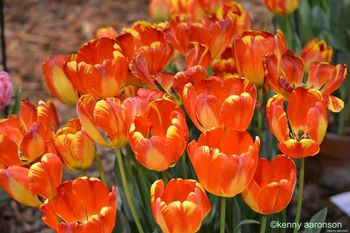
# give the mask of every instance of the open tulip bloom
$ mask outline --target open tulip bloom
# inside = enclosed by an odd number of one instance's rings
[[[96,38],[86,42],[76,52],[69,55],[60,54],[43,61],[42,68],[45,82],[53,97],[64,104],[75,107],[76,115],[60,127],[55,105],[50,101],[39,101],[37,107],[28,100],[18,100],[18,110],[0,119],[0,187],[12,198],[21,204],[40,209],[43,221],[58,233],[109,233],[116,232],[163,233],[236,232],[244,224],[256,221],[233,224],[232,216],[226,218],[226,212],[238,214],[245,212],[260,221],[260,232],[265,233],[267,215],[286,213],[298,182],[298,200],[295,223],[299,223],[301,213],[305,157],[317,156],[328,127],[328,110],[336,113],[347,107],[336,91],[346,79],[347,69],[345,64],[330,64],[334,51],[324,40],[312,39],[304,48],[299,57],[287,45],[291,40],[278,29],[275,34],[262,30],[251,30],[251,19],[241,4],[228,0],[151,0],[149,11],[153,18],[167,20],[159,24],[140,20],[118,32],[112,27],[103,27],[97,31]],[[291,14],[299,6],[300,0],[264,0],[268,9],[281,17]],[[12,86],[7,72],[0,72],[0,113],[11,102]],[[114,159],[115,180],[104,171],[110,160]],[[266,129],[278,140],[278,146],[268,142]],[[65,181],[66,173],[73,170],[77,176]],[[97,167],[99,178],[86,176],[96,172],[89,172]],[[244,201],[230,200],[241,196]],[[259,151],[270,153],[263,157]],[[115,156],[110,154],[110,150],[115,150]],[[235,219],[243,220],[242,214]],[[249,226],[250,233],[255,228]]]

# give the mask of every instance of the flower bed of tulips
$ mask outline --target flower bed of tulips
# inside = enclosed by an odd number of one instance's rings
[[[300,55],[289,49],[283,32],[278,29],[274,33],[261,30],[252,30],[249,15],[238,2],[226,0],[194,0],[186,1],[152,0],[150,6],[150,15],[162,23],[139,21],[119,32],[110,27],[99,29],[94,39],[83,44],[76,53],[48,58],[42,65],[45,82],[52,95],[64,104],[75,107],[77,117],[60,126],[55,107],[51,101],[40,101],[37,105],[22,99],[10,114],[0,120],[0,186],[15,200],[25,205],[41,209],[43,221],[58,233],[164,232],[170,233],[259,231],[268,233],[267,218],[271,216],[286,221],[286,209],[298,184],[296,216],[294,222],[298,225],[301,217],[305,158],[317,155],[327,130],[328,111],[339,112],[344,108],[344,102],[333,94],[346,78],[346,64],[330,65],[333,51],[324,41],[315,39],[305,46]],[[99,146],[115,151],[115,169],[116,183],[108,188],[102,164]],[[280,1],[264,0],[268,9],[278,15],[290,15],[298,6],[299,0]],[[7,72],[0,72],[0,110],[9,103],[12,89]],[[64,167],[68,170],[80,170],[82,175],[73,180],[62,180]],[[85,173],[95,161],[99,170],[99,177],[87,177]],[[294,228],[295,233],[302,229]]]

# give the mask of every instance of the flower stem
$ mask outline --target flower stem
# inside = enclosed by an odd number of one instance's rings
[[[261,219],[260,232],[261,233],[265,233],[266,227],[267,215],[262,215]]]
[[[130,194],[127,182],[125,170],[123,162],[122,157],[121,151],[118,149],[116,149],[116,154],[121,177],[124,190],[129,207],[139,233],[144,233],[142,226],[136,211]]]
[[[298,225],[300,221],[301,211],[303,194],[304,178],[304,172],[305,162],[305,158],[303,158],[300,160],[299,177],[299,181],[298,179],[299,184],[298,197],[297,208],[296,212],[295,221],[296,225]],[[293,233],[297,233],[298,231],[298,229],[296,228],[294,228]]]
[[[187,170],[186,155],[188,154],[184,153],[182,156],[181,161],[183,177],[184,179],[188,179],[186,178],[188,177]]]
[[[224,233],[225,231],[225,222],[226,206],[226,199],[225,197],[221,197],[220,204],[220,209],[221,207],[220,212],[220,233]]]
[[[165,183],[168,183],[169,179],[169,177],[167,171],[165,170],[166,171],[162,171],[162,173],[163,179]]]
[[[99,172],[99,176],[102,182],[106,183],[105,175],[104,170],[102,164],[101,157],[100,153],[96,153],[96,156],[95,156]]]
[[[287,221],[287,207],[281,211],[281,219],[283,223],[286,223]],[[283,227],[282,232],[285,233],[286,231],[285,227],[284,229]]]
[[[260,140],[262,139],[263,118],[262,114],[263,102],[263,92],[262,87],[260,88],[258,88],[258,101],[260,105],[261,103],[261,108],[258,109],[257,116],[258,131],[257,133]]]

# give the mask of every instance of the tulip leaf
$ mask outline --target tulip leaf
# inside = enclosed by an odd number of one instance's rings
[[[234,233],[239,233],[241,232],[241,228],[243,225],[256,224],[260,224],[260,222],[256,220],[250,219],[244,219],[246,220],[242,220],[236,227],[235,226]]]
[[[22,87],[18,87],[16,90],[16,93],[14,97],[15,101],[15,102],[12,108],[11,113],[12,114],[13,114],[17,115],[19,111],[20,106],[20,102],[22,95]]]
[[[316,213],[310,220],[310,221],[305,223],[304,226],[307,224],[318,223],[323,223],[325,221],[327,214],[327,207],[325,207],[325,208]],[[303,233],[320,233],[322,229],[323,228],[308,228],[303,231]]]
[[[121,211],[117,210],[117,223],[115,228],[113,232],[116,233],[131,233],[129,223],[127,219],[123,213]]]

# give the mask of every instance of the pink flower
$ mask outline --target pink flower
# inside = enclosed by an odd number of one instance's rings
[[[10,80],[10,78],[7,72],[3,71],[1,71],[0,74],[0,110],[4,108],[4,107],[8,105],[11,99],[12,89],[12,84]]]

